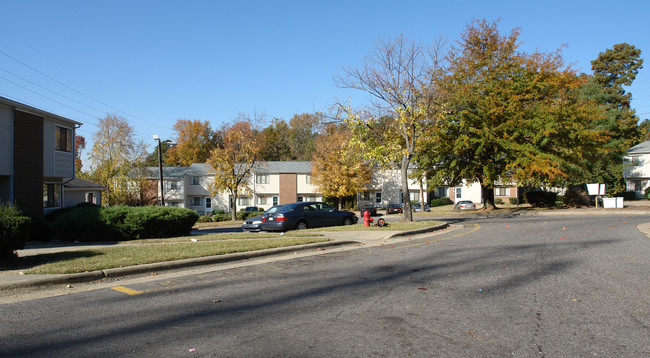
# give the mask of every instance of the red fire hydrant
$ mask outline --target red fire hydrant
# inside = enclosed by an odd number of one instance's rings
[[[370,213],[369,210],[365,210],[363,214],[364,224],[365,227],[369,227],[373,221],[374,220],[370,217]]]

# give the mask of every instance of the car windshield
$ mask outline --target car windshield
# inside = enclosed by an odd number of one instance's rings
[[[276,206],[272,207],[265,212],[268,214],[274,213],[284,206],[281,205],[280,206]]]

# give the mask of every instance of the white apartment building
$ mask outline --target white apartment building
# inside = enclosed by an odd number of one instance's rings
[[[629,149],[623,159],[625,166],[623,171],[623,175],[626,185],[626,190],[635,192],[637,198],[641,198],[644,197],[644,191],[650,184],[650,141],[645,141],[638,144]]]

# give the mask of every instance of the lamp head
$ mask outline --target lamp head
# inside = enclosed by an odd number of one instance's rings
[[[153,134],[153,139],[156,140],[160,140],[160,138],[157,134]]]

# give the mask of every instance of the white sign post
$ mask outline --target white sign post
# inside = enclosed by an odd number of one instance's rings
[[[589,183],[591,184],[587,184],[587,188],[589,196],[597,196],[596,201],[596,209],[598,206],[598,197],[600,196],[604,196],[606,191],[606,186],[605,184],[593,183]]]

